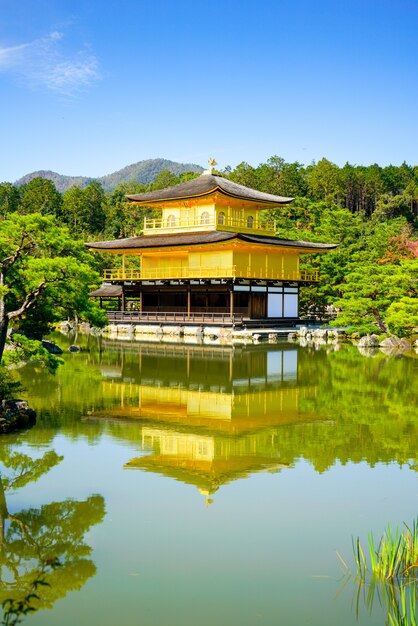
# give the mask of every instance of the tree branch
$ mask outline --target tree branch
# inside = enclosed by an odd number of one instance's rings
[[[7,313],[7,318],[10,320],[21,315],[33,305],[33,304],[40,295],[46,286],[46,281],[44,281],[35,289],[28,294],[27,294],[23,303],[20,308],[13,311]]]
[[[378,327],[383,333],[387,333],[388,329],[382,318],[377,310],[378,309],[371,309],[371,313],[375,319]]]
[[[29,251],[33,244],[33,240],[30,238],[28,233],[24,231],[22,235],[20,243],[18,247],[13,254],[8,257],[6,257],[0,261],[1,268],[4,276],[10,268],[11,268],[21,255],[24,252]],[[27,238],[29,241],[28,243],[24,243]]]
[[[14,318],[18,317],[30,308],[36,300],[41,294],[47,286],[49,284],[55,283],[64,280],[68,276],[65,271],[61,269],[60,271],[60,275],[52,279],[45,279],[36,288],[26,295],[25,299],[23,303],[19,308],[6,314],[9,321]]]

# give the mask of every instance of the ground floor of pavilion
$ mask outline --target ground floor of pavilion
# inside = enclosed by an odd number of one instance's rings
[[[196,323],[230,325],[240,325],[253,322],[262,323],[296,323],[299,319],[299,284],[295,282],[236,279],[191,279],[187,280],[123,281],[102,284],[101,288],[91,293],[92,297],[99,298],[101,306],[105,306],[108,311],[109,320],[118,323]]]

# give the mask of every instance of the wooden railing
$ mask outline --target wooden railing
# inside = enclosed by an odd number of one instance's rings
[[[199,219],[193,218],[176,218],[162,219],[144,218],[144,225],[143,229],[144,235],[153,234],[157,231],[166,230],[169,232],[194,230],[192,231],[209,230],[215,230],[247,232],[249,233],[262,231],[265,234],[275,235],[276,227],[276,222],[260,222],[255,215],[251,224],[246,218],[233,218],[225,216],[216,220],[216,216],[207,216],[209,217]]]
[[[165,306],[154,306],[152,307],[145,307],[142,309],[142,313],[185,313],[185,307]],[[209,312],[214,314],[229,315],[230,311],[229,307],[211,307]],[[247,315],[248,307],[234,307],[234,314],[238,314]],[[208,312],[207,307],[197,307],[193,305],[193,313],[204,314]],[[137,308],[131,310],[135,311],[139,311],[141,309]]]
[[[233,265],[230,266],[196,267],[167,267],[148,269],[149,268],[137,269],[106,269],[103,276],[104,280],[125,280],[129,281],[144,280],[179,279],[193,279],[200,278],[204,279],[231,278],[249,278],[267,280],[279,280],[294,281],[317,282],[319,279],[319,272],[296,271],[284,272],[278,269],[256,269],[249,267],[243,268]]]
[[[209,312],[197,312],[159,311],[146,312],[132,311],[108,311],[107,315],[109,323],[120,323],[133,324],[142,322],[159,324],[162,323],[183,323],[206,324],[223,324],[242,325],[243,321],[243,315],[239,313],[229,314],[231,313]]]

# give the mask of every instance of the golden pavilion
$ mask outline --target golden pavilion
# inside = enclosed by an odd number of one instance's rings
[[[164,323],[238,325],[252,323],[294,323],[299,317],[298,302],[300,285],[318,281],[318,273],[308,273],[300,269],[300,255],[305,254],[323,253],[335,248],[335,244],[316,243],[279,238],[275,236],[275,225],[263,219],[262,210],[288,205],[295,198],[273,195],[248,188],[215,174],[209,169],[197,178],[166,189],[127,197],[130,202],[145,208],[159,209],[161,213],[158,219],[144,218],[143,235],[116,240],[86,243],[90,249],[122,256],[122,268],[105,270],[103,286],[90,295],[102,298],[117,298],[119,309],[108,314],[111,321],[126,323]],[[131,258],[135,260],[134,267],[129,267]],[[133,311],[127,306],[136,303]]]

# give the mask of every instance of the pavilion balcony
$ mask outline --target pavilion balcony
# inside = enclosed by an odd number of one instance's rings
[[[318,282],[320,273],[316,272],[297,271],[285,272],[279,269],[270,269],[264,270],[249,268],[242,268],[235,265],[230,266],[192,267],[167,267],[148,269],[110,269],[104,270],[103,280],[117,281],[121,281],[181,279],[221,279],[234,278],[291,281],[310,282]]]
[[[208,231],[215,230],[232,232],[253,233],[260,233],[267,235],[274,236],[276,231],[276,226],[275,222],[261,222],[256,218],[238,219],[225,216],[221,218],[218,215],[218,220],[213,216],[208,216],[200,220],[194,219],[177,219],[172,218],[164,219],[160,219],[144,218],[144,224],[143,231],[144,235],[157,234],[168,234],[191,231]]]
[[[226,309],[222,311],[195,311],[191,312],[181,311],[163,311],[159,310],[151,311],[108,311],[107,316],[109,323],[115,323],[130,324],[141,323],[162,324],[166,323],[175,324],[199,324],[229,326],[241,326],[245,318],[243,312],[236,312],[232,313]]]

